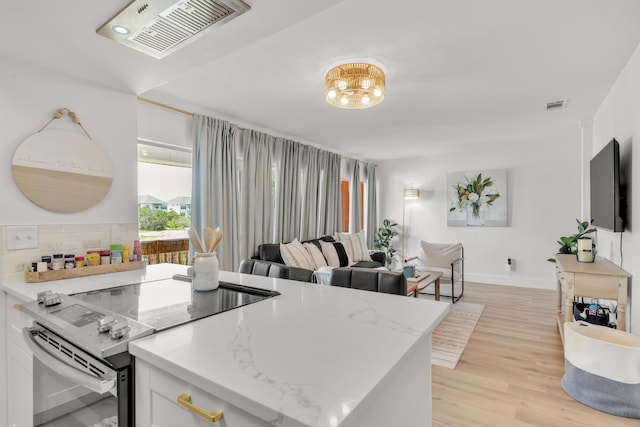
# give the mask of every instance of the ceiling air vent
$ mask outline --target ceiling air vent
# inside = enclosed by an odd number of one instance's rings
[[[546,105],[546,110],[549,111],[556,110],[564,108],[566,104],[566,100],[558,100],[560,101],[548,102]]]
[[[158,59],[163,58],[198,38],[210,30],[227,22],[247,11],[251,8],[241,0],[188,0],[184,1],[168,0],[135,0],[127,6],[97,30],[98,34]]]

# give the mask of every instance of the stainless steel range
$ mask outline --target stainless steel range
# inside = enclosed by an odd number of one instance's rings
[[[35,319],[34,326],[23,330],[25,340],[34,354],[34,426],[113,426],[128,427],[134,425],[133,357],[128,354],[128,342],[176,326],[230,310],[274,296],[279,293],[220,281],[219,289],[203,292],[193,291],[187,277],[178,275],[168,279],[116,287],[71,295],[43,293],[34,301],[22,305],[21,309]]]

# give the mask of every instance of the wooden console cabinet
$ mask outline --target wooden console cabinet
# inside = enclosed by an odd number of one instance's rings
[[[617,315],[617,330],[626,331],[626,311],[628,299],[628,279],[631,275],[608,260],[597,257],[594,263],[578,262],[575,255],[556,254],[557,298],[557,321],[563,343],[564,323],[573,321],[573,303],[575,295],[590,298],[613,300],[618,302]]]

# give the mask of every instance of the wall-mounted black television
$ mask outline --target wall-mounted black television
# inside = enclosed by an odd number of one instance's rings
[[[624,217],[625,204],[623,191],[620,180],[620,150],[619,143],[614,138],[594,156],[590,162],[590,189],[591,213],[592,225],[616,232],[624,232]]]

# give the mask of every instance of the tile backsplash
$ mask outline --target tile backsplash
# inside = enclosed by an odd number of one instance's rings
[[[40,260],[41,256],[55,253],[72,254],[79,256],[84,256],[88,250],[107,249],[114,243],[128,244],[132,248],[134,240],[138,238],[138,224],[116,224],[38,225],[38,249],[7,250],[7,230],[11,225],[2,226],[2,281],[7,283],[24,280],[24,273],[32,263]]]

